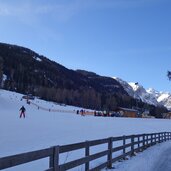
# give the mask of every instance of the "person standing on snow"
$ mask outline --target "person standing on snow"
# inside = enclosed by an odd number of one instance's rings
[[[20,109],[21,113],[20,114],[20,118],[23,116],[25,119],[25,112],[26,110],[24,106],[23,105]]]

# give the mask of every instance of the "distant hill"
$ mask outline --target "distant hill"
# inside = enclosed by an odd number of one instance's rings
[[[113,108],[123,103],[127,106],[129,106],[128,101],[131,100],[132,99],[123,88],[120,83],[113,79],[108,77],[102,77],[93,73],[91,77],[90,72],[76,71],[68,69],[61,65],[43,56],[38,54],[30,49],[14,45],[0,43],[0,57],[2,62],[3,70],[3,88],[9,90],[27,94],[27,92],[40,97],[47,100],[51,100],[63,103],[85,107],[95,108]],[[126,97],[127,101],[123,102]]]
[[[39,54],[27,48],[19,46],[2,43],[0,43],[0,76],[2,84],[2,88],[26,94],[32,94],[46,100],[51,100],[56,102],[79,106],[93,109],[110,110],[114,110],[117,106],[130,107],[137,105],[137,101],[127,93],[121,84],[116,80],[112,78],[98,75],[96,73],[80,70],[71,70],[55,62],[50,60],[46,57]],[[140,101],[139,105],[143,106],[145,104]]]

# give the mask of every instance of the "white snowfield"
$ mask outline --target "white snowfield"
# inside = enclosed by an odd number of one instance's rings
[[[21,100],[23,95],[18,93],[0,90],[0,157],[3,157],[20,153],[42,149],[57,145],[62,145],[81,142],[88,140],[103,139],[103,138],[134,134],[161,132],[169,132],[171,129],[171,120],[161,119],[120,118],[110,117],[102,117],[86,116],[84,117],[76,114],[76,112],[71,113],[46,111],[39,109],[33,104],[28,105],[25,100]],[[160,160],[164,155],[167,161],[170,160],[168,151],[171,150],[171,142],[167,142],[152,147],[127,161],[114,164],[115,171],[151,171],[159,169],[164,170],[163,165],[168,165],[163,164],[164,160]],[[48,168],[49,160],[47,159],[40,160],[5,170],[10,171],[42,171]],[[33,102],[38,105],[48,109],[76,111],[76,110],[81,108],[70,106],[61,106],[54,103],[41,100],[36,98]],[[77,152],[70,152],[65,156],[61,156],[60,164],[73,159],[78,156]],[[26,118],[19,118],[19,110],[23,104],[26,109]],[[91,166],[96,166],[106,161],[105,158],[93,162]],[[72,170],[79,171],[83,170],[84,166],[79,167]],[[105,150],[103,146],[100,146],[101,150]]]

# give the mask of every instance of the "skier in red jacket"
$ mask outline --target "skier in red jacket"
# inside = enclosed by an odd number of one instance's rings
[[[20,114],[20,118],[23,116],[25,119],[25,112],[26,110],[23,105],[20,109],[21,113]]]

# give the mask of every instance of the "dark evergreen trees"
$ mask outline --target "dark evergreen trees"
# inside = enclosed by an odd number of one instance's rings
[[[103,77],[91,72],[83,71],[76,71],[70,70],[55,62],[50,60],[43,56],[41,56],[34,52],[26,48],[21,47],[17,46],[0,43],[0,55],[3,60],[3,71],[7,78],[3,87],[8,90],[13,90],[22,93],[31,93],[41,98],[67,104],[80,106],[95,109],[114,109],[118,105],[122,106],[122,102],[124,102],[124,105],[128,106],[128,103],[123,100],[122,95],[130,98],[121,85],[115,80],[111,78],[107,77]]]

